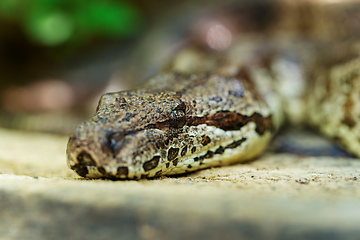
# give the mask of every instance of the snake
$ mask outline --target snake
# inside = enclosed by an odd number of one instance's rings
[[[274,135],[285,123],[309,125],[340,144],[346,151],[360,157],[360,67],[359,44],[356,37],[359,26],[354,23],[360,6],[354,2],[336,3],[302,1],[302,4],[285,1],[272,1],[273,14],[269,14],[272,21],[261,19],[261,24],[249,30],[238,31],[231,40],[231,44],[223,48],[224,41],[215,39],[215,49],[210,49],[209,44],[188,44],[177,51],[160,73],[149,79],[142,88],[104,94],[100,99],[94,116],[78,126],[69,140],[67,147],[67,165],[83,178],[139,179],[182,174],[207,168],[228,165],[255,159],[266,150]],[[228,28],[216,23],[216,29],[228,36]],[[259,14],[254,15],[251,20],[259,18]]]

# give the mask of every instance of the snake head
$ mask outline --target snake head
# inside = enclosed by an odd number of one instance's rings
[[[67,150],[68,166],[75,171],[81,176],[86,177],[131,178],[145,176],[154,176],[162,169],[157,167],[163,161],[161,157],[166,155],[166,150],[172,140],[182,132],[187,120],[187,115],[191,110],[191,103],[181,100],[177,92],[167,92],[149,93],[145,91],[136,91],[132,92],[123,92],[104,94],[100,100],[95,116],[89,120],[79,125],[73,135],[69,140]]]
[[[74,134],[69,140],[67,148],[68,166],[81,176],[95,178],[99,177],[137,179],[184,173],[207,167],[232,163],[238,158],[244,160],[254,157],[264,149],[265,143],[269,138],[272,126],[271,117],[265,104],[244,85],[235,78],[212,75],[177,75],[161,76],[150,81],[148,86],[143,90],[109,93],[102,96],[95,116],[78,126]],[[157,89],[158,84],[163,87]]]

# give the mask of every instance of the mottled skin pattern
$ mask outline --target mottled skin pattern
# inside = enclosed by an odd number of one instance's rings
[[[86,177],[131,178],[141,178],[184,173],[190,171],[233,162],[237,160],[235,155],[240,155],[243,161],[250,159],[262,152],[270,138],[272,127],[270,111],[264,102],[250,91],[247,81],[213,74],[192,74],[188,75],[172,73],[158,76],[148,82],[144,89],[106,94],[102,96],[95,116],[78,127],[75,135],[71,137],[68,146],[68,165],[80,175]],[[256,141],[256,147],[250,142],[260,137],[262,141]],[[235,149],[240,152],[236,154],[230,154]]]
[[[339,63],[317,69],[319,71],[313,71],[312,78],[309,89],[307,101],[307,116],[309,123],[318,128],[321,132],[337,141],[341,146],[351,153],[360,157],[360,78],[360,51],[358,43],[347,43],[346,50],[352,49],[352,54],[347,56],[345,60],[341,59]]]
[[[353,3],[338,5],[316,3],[300,8],[296,8],[288,1],[275,1],[282,6],[276,16],[276,21],[263,28],[265,36],[252,35],[246,40],[244,34],[240,36],[228,50],[218,54],[202,49],[185,49],[177,54],[166,69],[169,73],[161,74],[149,80],[144,88],[140,90],[111,93],[102,96],[95,116],[79,126],[69,141],[67,150],[68,166],[83,177],[102,177],[118,179],[137,179],[184,173],[204,168],[244,161],[256,157],[265,149],[273,133],[286,118],[290,123],[311,125],[338,142],[348,151],[360,157],[360,63],[358,37],[358,14],[359,4]],[[296,61],[291,57],[294,52],[297,57]],[[285,29],[286,35],[278,33]]]

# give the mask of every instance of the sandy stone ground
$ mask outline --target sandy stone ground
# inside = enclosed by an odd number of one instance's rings
[[[129,181],[92,180],[81,178],[67,168],[65,154],[67,137],[47,134],[29,133],[12,130],[0,129],[0,239],[169,239],[360,239],[360,163],[358,159],[342,157],[307,157],[289,154],[269,152],[252,162],[219,168],[214,168],[176,177],[165,177],[151,180]]]

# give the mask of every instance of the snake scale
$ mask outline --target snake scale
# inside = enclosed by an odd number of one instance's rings
[[[188,44],[178,51],[166,65],[163,72],[152,78],[141,89],[103,94],[100,100],[95,116],[78,126],[74,134],[70,137],[67,148],[68,166],[82,177],[96,178],[127,179],[151,178],[166,175],[179,174],[215,166],[226,165],[255,158],[266,149],[274,134],[284,122],[310,125],[337,142],[350,153],[360,157],[360,59],[357,38],[360,31],[359,6],[356,2],[294,1],[259,1],[268,3],[265,10],[257,5],[251,7],[252,12],[247,11],[247,18],[241,20],[242,30],[234,31],[240,24],[228,28],[216,23],[216,29],[222,28],[220,34],[233,34],[230,45],[222,48],[223,41],[215,39],[218,49],[212,49],[206,44]],[[257,22],[259,15],[251,12],[264,14],[271,9],[273,13]],[[246,29],[249,19],[255,21],[256,25]],[[234,7],[232,16],[238,16]]]

